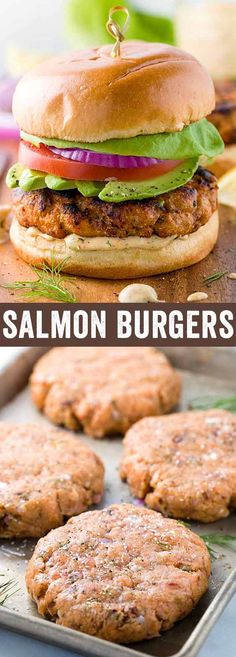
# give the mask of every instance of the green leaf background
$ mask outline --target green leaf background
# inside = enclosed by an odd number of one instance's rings
[[[68,0],[65,11],[66,27],[67,34],[70,41],[75,47],[81,47],[98,46],[106,43],[110,43],[114,42],[107,32],[106,25],[110,8],[116,3],[111,0]],[[130,25],[125,36],[129,39],[142,39],[148,41],[159,41],[171,44],[175,43],[174,26],[173,22],[169,17],[161,16],[154,16],[141,11],[135,8],[132,2],[125,0],[124,4],[129,9],[130,15]]]

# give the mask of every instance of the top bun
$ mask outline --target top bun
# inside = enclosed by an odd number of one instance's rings
[[[24,76],[17,86],[13,101],[13,114],[20,128],[26,132],[40,137],[55,138],[72,141],[97,142],[113,138],[126,138],[138,135],[177,131],[190,123],[201,119],[211,113],[215,105],[215,97],[213,83],[206,69],[191,55],[169,45],[136,41],[126,41],[121,46],[121,58],[111,57],[111,46],[79,51],[54,58],[39,65]]]

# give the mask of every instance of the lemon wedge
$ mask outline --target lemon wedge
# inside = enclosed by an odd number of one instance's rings
[[[218,181],[218,186],[219,190],[218,195],[220,203],[233,208],[236,209],[236,166],[231,168],[228,172],[221,176]]]

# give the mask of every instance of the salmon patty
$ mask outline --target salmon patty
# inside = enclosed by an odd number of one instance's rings
[[[135,348],[123,347],[119,348],[105,347],[67,347],[53,349],[42,357],[35,366],[31,378],[31,390],[33,400],[39,409],[53,422],[71,429],[80,429],[96,438],[101,438],[110,434],[124,434],[131,425],[141,418],[150,415],[158,415],[168,412],[178,402],[180,394],[180,377],[170,364],[165,355],[152,348],[139,347]]]
[[[228,516],[231,510],[236,509],[236,416],[224,410],[211,410],[200,412],[190,412],[174,414],[164,418],[145,418],[132,427],[124,438],[124,456],[120,471],[122,480],[127,481],[133,495],[144,500],[148,506],[159,511],[165,515],[180,518],[192,519],[203,522],[212,522]]]
[[[52,531],[44,538],[39,541],[27,568],[26,577],[27,588],[41,615],[61,625],[107,640],[119,643],[128,643],[152,638],[169,629],[177,621],[189,614],[207,589],[210,572],[210,559],[208,551],[201,538],[181,524],[165,518],[153,511],[138,508],[130,504],[120,504],[111,506],[100,511],[91,511],[72,519],[63,527]]]
[[[22,192],[19,188],[13,191],[13,213],[19,224],[26,228],[35,227],[43,233],[56,238],[63,238],[68,235],[75,234],[84,237],[117,237],[124,238],[130,236],[150,237],[154,235],[164,238],[170,236],[181,236],[193,233],[208,221],[217,208],[217,182],[215,176],[200,166],[192,179],[181,187],[151,199],[147,199],[140,201],[117,203],[105,202],[96,197],[90,198],[83,197],[78,191],[74,190],[56,192],[48,189],[44,189],[30,192]]]
[[[70,517],[84,511],[91,505],[100,501],[102,496],[104,485],[104,467],[99,457],[76,437],[59,430],[37,425],[19,425],[0,423],[0,461],[1,465],[0,486],[0,536],[4,538],[17,537],[38,537],[42,536],[51,529],[61,525]]]
[[[208,118],[216,127],[224,140],[225,144],[236,144],[236,80],[220,80],[215,82],[216,98],[216,106],[214,111]]]

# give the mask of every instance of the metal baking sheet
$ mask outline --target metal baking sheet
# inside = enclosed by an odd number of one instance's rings
[[[0,541],[0,572],[13,578],[18,589],[0,609],[0,624],[34,637],[43,641],[50,642],[62,647],[78,651],[83,655],[103,657],[140,657],[146,655],[157,657],[195,657],[211,628],[236,590],[236,553],[227,549],[215,548],[219,557],[212,562],[212,573],[209,589],[195,610],[185,619],[176,624],[172,629],[155,639],[126,646],[120,646],[71,630],[57,626],[40,618],[34,605],[29,598],[25,590],[24,577],[25,568],[34,548],[35,542],[31,540],[17,541],[18,540]],[[122,440],[114,438],[107,440],[94,440],[82,435],[82,439],[94,449],[103,459],[106,469],[106,487],[102,506],[115,502],[125,502],[132,501],[126,484],[120,482],[118,470],[122,449]],[[212,368],[212,377],[200,374],[195,371],[181,370],[183,381],[183,392],[180,410],[188,408],[190,402],[195,398],[214,395],[221,397],[236,394],[233,384],[216,378],[217,360],[210,357],[208,362],[209,372]],[[35,421],[48,426],[47,420],[36,411],[31,402],[28,389],[26,388],[0,411],[0,420],[25,422],[26,417],[28,422]],[[209,533],[222,531],[236,536],[235,513],[227,519],[207,525],[192,523],[192,529],[199,533]],[[184,367],[184,359],[191,350],[184,349],[181,356],[181,366]],[[168,355],[172,356],[169,348]],[[225,370],[224,377],[228,376]]]

